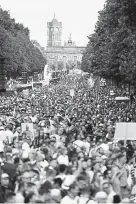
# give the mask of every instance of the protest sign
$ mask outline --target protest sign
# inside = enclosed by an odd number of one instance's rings
[[[31,140],[34,136],[34,132],[33,123],[23,123],[21,124],[22,130],[22,134],[26,136],[27,137],[31,138]]]
[[[118,102],[129,102],[131,100],[127,97],[115,97],[115,101]]]
[[[116,123],[116,125],[114,137],[115,141],[116,139],[119,140],[126,140],[124,141],[129,140],[136,140],[136,123],[127,123],[123,122],[125,123]]]
[[[27,90],[23,90],[23,93],[24,97],[27,96],[29,96],[29,89],[25,89]]]
[[[110,96],[114,96],[115,94],[113,90],[110,90]]]

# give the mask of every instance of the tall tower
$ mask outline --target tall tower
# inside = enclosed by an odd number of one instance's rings
[[[47,47],[61,46],[62,40],[62,22],[58,22],[56,18],[55,19],[55,15],[54,13],[54,17],[52,21],[51,22],[47,22]]]

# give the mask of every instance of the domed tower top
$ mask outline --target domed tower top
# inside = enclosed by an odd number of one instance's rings
[[[54,15],[54,16],[51,22],[53,24],[58,24],[59,23],[55,16],[55,12]]]
[[[54,17],[53,17],[52,21],[47,23],[47,38],[48,36],[47,42],[47,46],[51,47],[54,46],[61,46],[62,30],[62,22],[59,22],[56,18],[54,13]]]

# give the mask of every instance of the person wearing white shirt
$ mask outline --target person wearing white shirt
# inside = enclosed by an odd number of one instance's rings
[[[5,138],[8,139],[8,143],[11,144],[12,144],[14,136],[14,135],[12,131],[12,127],[9,123],[9,125],[7,125],[5,133]]]
[[[67,155],[60,155],[57,160],[59,164],[65,164],[67,167],[69,163],[69,159]]]
[[[63,164],[67,166],[68,166],[69,162],[69,159],[67,155],[67,149],[64,147],[62,147],[59,152],[59,157],[58,155],[57,161],[59,164]]]
[[[3,129],[4,130],[0,130],[0,141],[3,142],[4,142],[6,138],[5,134],[5,130]]]
[[[36,116],[32,115],[34,116],[31,116],[30,118],[33,124],[34,123],[35,123],[37,119]]]

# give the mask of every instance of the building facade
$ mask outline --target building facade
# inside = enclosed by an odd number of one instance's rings
[[[46,53],[48,68],[50,72],[58,72],[64,70],[62,71],[67,71],[68,66],[77,67],[77,65],[81,63],[83,53],[85,49],[85,47],[80,47],[75,45],[75,44],[72,40],[71,35],[70,34],[68,41],[63,44],[62,43],[62,22],[58,22],[54,15],[54,17],[52,21],[47,23],[47,48]]]

